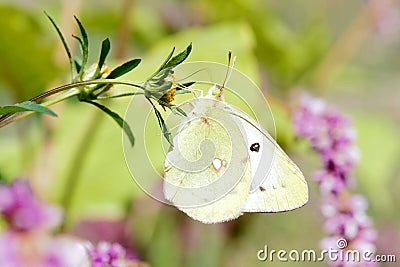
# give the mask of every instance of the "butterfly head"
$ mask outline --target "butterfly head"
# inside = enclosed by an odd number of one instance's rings
[[[220,101],[224,101],[224,89],[226,84],[229,80],[232,73],[233,68],[236,57],[233,58],[232,64],[231,66],[232,51],[229,51],[228,54],[228,59],[227,70],[226,75],[224,81],[222,85],[219,85],[215,84],[210,88],[206,97],[212,98],[217,100]]]
[[[224,87],[219,85],[213,85],[208,91],[208,93],[206,97],[218,100],[219,101],[224,101]]]

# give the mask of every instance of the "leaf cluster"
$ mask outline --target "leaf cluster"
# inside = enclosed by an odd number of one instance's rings
[[[169,109],[174,113],[186,116],[185,112],[171,103],[175,95],[190,92],[186,89],[194,83],[184,84],[177,84],[174,80],[174,68],[187,59],[192,49],[192,44],[189,44],[186,49],[174,56],[175,46],[164,61],[156,71],[142,84],[136,84],[132,82],[127,82],[116,80],[120,77],[136,68],[142,60],[138,58],[132,59],[124,63],[110,71],[106,65],[106,60],[111,48],[110,40],[107,38],[102,41],[98,62],[94,65],[88,66],[89,49],[89,40],[88,35],[81,21],[76,17],[74,17],[79,29],[80,36],[73,35],[74,39],[78,42],[81,52],[82,57],[80,59],[74,58],[68,45],[61,31],[52,17],[46,13],[46,15],[54,27],[62,43],[68,58],[71,75],[71,83],[67,85],[48,91],[29,100],[21,103],[0,107],[0,124],[9,117],[16,113],[28,111],[47,114],[53,116],[58,116],[45,105],[38,102],[45,98],[68,89],[78,89],[77,97],[79,101],[91,104],[110,116],[123,130],[128,137],[132,147],[135,141],[134,135],[130,127],[121,116],[104,105],[97,102],[97,101],[106,99],[124,97],[139,94],[135,92],[116,95],[110,95],[104,94],[112,88],[114,84],[123,84],[133,86],[142,90],[143,94],[152,106],[159,123],[160,128],[168,142],[172,145],[172,139],[161,113],[157,108],[155,104],[161,106],[164,110]]]

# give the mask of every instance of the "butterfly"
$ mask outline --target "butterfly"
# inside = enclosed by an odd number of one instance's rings
[[[280,147],[270,134],[249,115],[224,101],[223,90],[224,86],[215,86],[210,89],[208,95],[195,98],[183,104],[188,110],[185,117],[180,124],[177,132],[173,139],[173,145],[167,153],[164,165],[164,181],[163,188],[165,199],[192,218],[204,223],[218,223],[235,219],[247,212],[275,212],[286,211],[301,207],[308,201],[308,187],[302,172]]]

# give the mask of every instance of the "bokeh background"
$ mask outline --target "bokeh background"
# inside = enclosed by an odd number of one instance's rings
[[[396,254],[400,261],[400,215],[398,207],[400,200],[400,74],[400,2],[394,0],[344,1],[294,0],[288,1],[234,0],[230,1],[210,0],[179,1],[175,0],[85,0],[43,1],[37,0],[1,0],[0,5],[0,106],[28,99],[39,93],[68,81],[68,62],[56,33],[43,13],[45,11],[55,18],[70,44],[74,44],[70,34],[78,32],[72,16],[77,15],[86,27],[90,40],[90,59],[92,63],[98,58],[101,40],[110,36],[112,46],[110,67],[134,57],[142,57],[142,64],[125,78],[142,81],[156,69],[174,45],[180,51],[193,42],[193,51],[188,61],[204,60],[225,63],[227,51],[232,50],[237,57],[236,68],[251,78],[263,91],[270,103],[275,117],[278,141],[296,161],[307,177],[320,166],[319,160],[306,143],[295,139],[290,125],[289,112],[303,90],[320,97],[352,117],[357,133],[362,159],[355,173],[356,186],[352,192],[364,194],[368,198],[370,215],[379,234],[377,245],[378,253]],[[90,106],[72,100],[53,106],[59,117],[34,116],[0,129],[0,178],[8,182],[18,176],[29,178],[36,192],[47,201],[63,205],[66,210],[66,231],[95,241],[102,239],[119,242],[130,248],[152,266],[281,266],[295,263],[259,262],[255,254],[266,245],[273,249],[317,249],[324,235],[319,207],[319,196],[315,183],[309,179],[310,201],[305,207],[291,212],[276,214],[247,214],[232,222],[216,225],[205,225],[190,219],[174,208],[161,204],[144,194],[134,182],[125,163],[121,141],[121,131],[113,121]],[[112,108],[123,115],[129,99],[109,102]],[[296,263],[296,266],[326,266],[326,263]],[[160,134],[154,126],[154,137],[159,138]],[[140,121],[134,129],[141,129]]]

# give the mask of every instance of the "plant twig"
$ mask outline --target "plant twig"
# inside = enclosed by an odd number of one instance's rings
[[[71,97],[75,96],[80,94],[80,90],[77,88],[85,85],[102,84],[116,84],[132,86],[138,88],[143,89],[143,87],[138,83],[133,82],[129,81],[120,81],[112,79],[98,79],[100,80],[95,80],[78,82],[60,86],[51,90],[45,92],[29,100],[30,101],[36,102],[45,98],[62,92],[68,90],[72,90],[61,96],[51,100],[45,102],[40,104],[47,107]],[[20,113],[6,114],[0,116],[0,128],[34,113],[35,112],[24,112]]]
[[[21,112],[12,114],[9,116],[0,120],[0,128],[1,128],[13,122],[17,121],[30,115],[36,113],[33,111],[29,111],[25,112]],[[50,106],[79,94],[79,90],[77,89],[75,90],[71,90],[59,96],[44,103],[41,104],[44,106]]]

